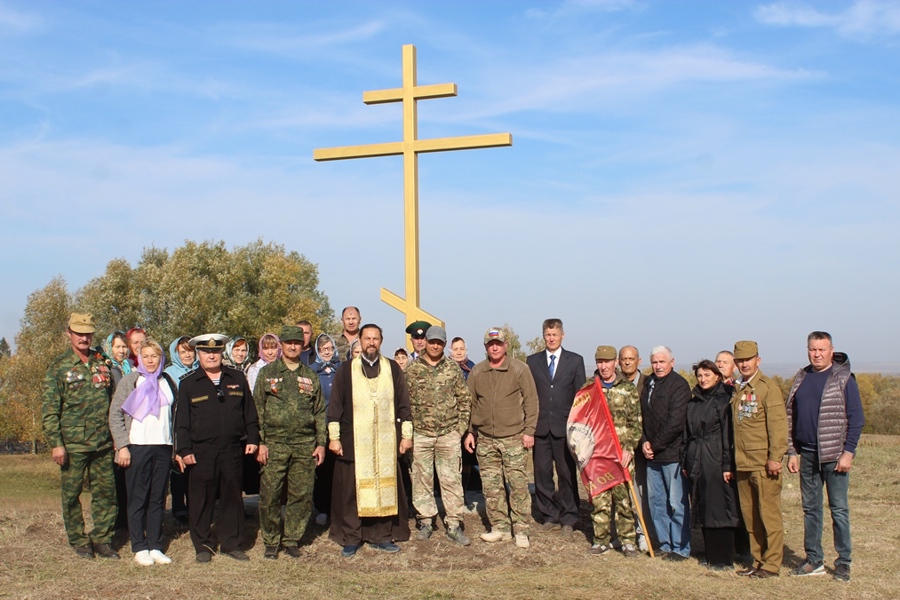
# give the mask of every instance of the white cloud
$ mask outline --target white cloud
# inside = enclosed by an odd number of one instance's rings
[[[32,31],[38,28],[43,24],[43,20],[39,15],[19,12],[0,4],[0,31],[5,29],[23,33]]]
[[[765,24],[788,27],[827,28],[846,38],[863,41],[893,36],[900,34],[900,3],[874,0],[859,0],[844,10],[832,13],[796,3],[777,3],[760,6],[754,11],[756,19]]]
[[[550,19],[571,17],[593,12],[615,12],[625,10],[633,10],[642,6],[635,0],[567,0],[557,7],[552,9],[534,8],[528,9],[525,13],[526,17],[534,19]]]

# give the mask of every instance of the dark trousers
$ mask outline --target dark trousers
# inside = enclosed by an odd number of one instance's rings
[[[735,532],[734,528],[704,528],[702,530],[705,543],[707,564],[711,566],[732,566],[734,561],[734,556]]]
[[[215,550],[215,544],[211,531],[212,519],[218,491],[219,497],[219,507],[216,524],[221,553],[239,549],[243,534],[244,518],[242,483],[243,446],[239,445],[225,448],[197,445],[193,449],[197,463],[188,469],[189,517],[190,534],[196,552]]]
[[[330,535],[330,539],[342,546],[351,545],[360,545],[365,542],[378,543],[397,541],[408,541],[410,534],[407,512],[408,500],[402,485],[398,480],[398,514],[384,517],[359,517],[357,510],[355,464],[336,458],[333,473],[333,486]]]
[[[130,445],[129,449],[131,456],[131,465],[124,470],[127,493],[128,528],[133,552],[148,550],[163,550],[162,525],[167,485],[171,464],[172,447],[168,445]]]
[[[316,510],[321,513],[329,514],[331,510],[332,484],[335,459],[334,453],[326,450],[324,459],[321,465],[317,466],[315,470],[315,480],[313,497]]]
[[[545,522],[551,522],[574,527],[578,520],[578,480],[574,459],[568,448],[565,437],[557,437],[550,434],[544,436],[536,436],[533,453],[535,488],[535,503]],[[554,466],[555,466],[559,489],[558,493],[559,503],[554,502]]]
[[[170,476],[170,490],[172,498],[172,514],[177,519],[186,518],[188,513],[187,502],[187,494],[188,488],[187,477],[185,473],[178,472],[177,470],[172,470]]]

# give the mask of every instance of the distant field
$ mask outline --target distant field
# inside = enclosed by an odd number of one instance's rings
[[[259,599],[380,598],[586,598],[749,598],[816,598],[822,600],[899,597],[900,581],[894,561],[900,546],[900,471],[896,467],[900,438],[892,436],[864,436],[853,472],[851,507],[854,543],[853,581],[843,585],[827,577],[794,579],[787,576],[787,569],[802,560],[802,518],[797,477],[788,477],[783,496],[786,528],[786,568],[778,580],[746,581],[734,575],[709,572],[695,560],[677,564],[644,558],[628,560],[617,553],[596,557],[588,554],[588,524],[584,512],[575,541],[564,541],[556,534],[534,533],[530,551],[517,550],[511,543],[493,547],[475,540],[470,548],[455,547],[439,531],[430,541],[403,543],[401,553],[389,556],[365,549],[352,559],[340,559],[338,546],[328,540],[323,529],[313,526],[303,560],[264,561],[258,539],[255,503],[248,501],[248,542],[251,563],[241,563],[217,556],[207,565],[196,564],[187,534],[177,534],[167,522],[172,566],[142,568],[132,563],[128,545],[122,548],[123,561],[78,560],[66,543],[60,515],[58,492],[58,471],[47,456],[0,456],[0,597],[41,599],[74,598],[249,598]],[[478,514],[466,518],[467,530],[473,539],[484,530]],[[826,523],[826,566],[834,560],[830,529]],[[702,538],[695,532],[695,554],[702,554]]]

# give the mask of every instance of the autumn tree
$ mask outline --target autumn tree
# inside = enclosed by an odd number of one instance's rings
[[[65,331],[72,306],[65,280],[59,275],[43,288],[29,295],[21,323],[21,328],[16,338],[17,353],[0,363],[0,380],[2,384],[0,391],[0,433],[8,439],[31,440],[35,449],[37,440],[42,438],[40,423],[41,389],[42,380],[50,364],[67,346]]]

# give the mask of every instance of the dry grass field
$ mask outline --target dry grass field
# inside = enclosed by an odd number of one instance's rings
[[[585,512],[575,540],[564,541],[555,533],[533,533],[531,550],[517,550],[513,544],[488,545],[474,539],[471,548],[456,547],[438,531],[429,542],[407,541],[398,555],[379,554],[365,547],[353,559],[341,559],[338,546],[328,540],[323,528],[312,526],[303,559],[295,560],[283,555],[276,561],[263,560],[261,543],[257,540],[256,509],[248,502],[248,544],[251,563],[241,563],[217,555],[209,565],[196,564],[188,535],[167,527],[172,566],[138,567],[126,543],[121,550],[123,561],[79,560],[66,543],[59,508],[58,471],[47,456],[0,456],[0,598],[248,598],[261,599],[290,598],[529,598],[533,597],[580,598],[808,598],[831,599],[895,598],[900,596],[900,577],[895,563],[900,545],[900,473],[895,465],[900,451],[900,436],[864,436],[851,483],[851,516],[854,538],[853,580],[847,585],[832,580],[831,576],[800,579],[787,576],[787,570],[802,560],[802,518],[797,477],[788,477],[783,496],[786,530],[785,569],[779,579],[747,581],[733,574],[709,572],[696,560],[676,564],[646,557],[628,560],[617,553],[601,556],[590,556]],[[484,530],[478,514],[466,518],[467,531],[474,538]],[[826,527],[825,546],[827,567],[834,559],[830,527]],[[695,531],[695,554],[702,554],[702,541]]]

